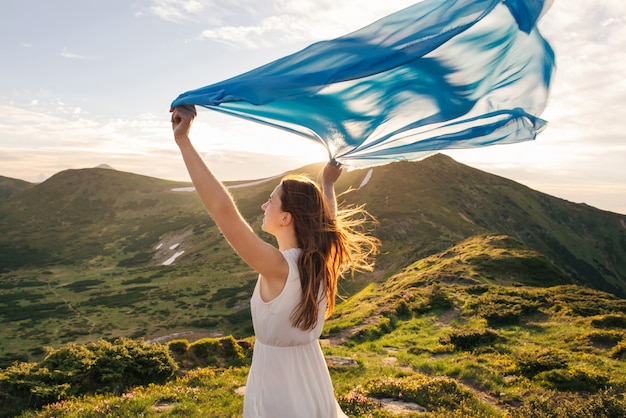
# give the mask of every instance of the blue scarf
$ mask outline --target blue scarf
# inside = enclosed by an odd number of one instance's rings
[[[539,117],[546,104],[551,80],[555,70],[554,53],[537,29],[536,22],[546,6],[542,0],[426,0],[381,19],[357,31],[332,40],[315,43],[302,50],[235,77],[182,94],[172,102],[172,106],[197,105],[287,130],[323,144],[331,157],[351,167],[363,167],[383,164],[396,160],[416,160],[441,149],[474,147],[533,140],[547,123]]]

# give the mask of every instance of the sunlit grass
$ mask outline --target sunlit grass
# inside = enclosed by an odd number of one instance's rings
[[[61,416],[67,418],[123,417],[131,418],[140,417],[171,417],[182,416],[196,418],[212,416],[235,417],[240,416],[243,405],[243,397],[235,394],[235,390],[245,384],[247,368],[231,368],[223,370],[200,369],[188,372],[184,376],[164,385],[151,385],[136,388],[119,396],[105,395],[89,396],[56,403],[44,407],[41,411],[23,413],[21,417],[53,418]]]
[[[323,345],[326,357],[346,357],[355,361],[350,366],[331,366],[330,371],[336,393],[342,405],[351,416],[390,417],[380,400],[383,396],[402,402],[421,401],[429,411],[415,417],[469,417],[526,418],[531,403],[552,412],[536,416],[564,418],[575,415],[577,408],[597,408],[598,396],[605,404],[626,413],[623,391],[626,387],[626,367],[623,361],[612,357],[610,352],[622,342],[623,328],[595,328],[593,320],[575,315],[571,309],[520,318],[519,324],[490,328],[476,310],[463,313],[459,307],[474,296],[472,286],[448,288],[454,307],[421,313],[413,312],[410,317],[398,318],[386,303],[394,297],[376,298],[377,288],[371,287],[347,302],[345,307],[348,317],[331,319],[328,326],[332,327],[335,321],[359,324],[367,317],[354,308],[354,300],[371,302],[370,311],[378,311],[378,320],[369,324],[376,332],[356,333],[344,344],[332,346]],[[242,396],[235,391],[246,383],[247,365],[225,368],[208,367],[189,370],[167,384],[139,387],[122,396],[102,395],[74,398],[25,414],[21,417],[172,416],[200,417],[205,416],[241,416]],[[509,291],[541,297],[545,291],[558,299],[560,291],[572,291],[568,289],[501,288],[489,286],[482,295],[501,295]],[[469,337],[466,347],[455,346],[451,337],[458,334]],[[191,353],[194,342],[171,342]],[[549,400],[562,397],[566,400],[557,408]],[[417,290],[430,293],[429,285]]]
[[[429,410],[419,417],[486,417],[527,418],[534,411],[548,411],[536,417],[570,418],[576,411],[608,405],[621,413],[626,411],[623,394],[626,388],[624,300],[577,285],[536,287],[536,274],[521,268],[512,280],[509,255],[499,247],[513,245],[504,237],[480,236],[392,275],[385,283],[372,283],[338,305],[325,327],[323,349],[327,357],[345,357],[355,361],[350,365],[329,367],[337,396],[351,416],[390,417],[381,404],[383,396],[401,402],[420,402]],[[44,345],[58,346],[66,342],[84,342],[121,333],[134,338],[163,335],[179,330],[221,331],[235,337],[218,341],[206,335],[177,336],[169,347],[182,370],[176,378],[164,384],[140,386],[120,396],[82,394],[25,414],[21,417],[241,416],[242,396],[236,391],[245,384],[250,358],[245,348],[253,342],[249,311],[236,304],[249,299],[255,275],[235,273],[237,267],[227,256],[218,269],[181,267],[173,277],[171,268],[150,267],[97,269],[61,268],[16,273],[3,276],[1,299],[6,306],[15,301],[18,308],[34,310],[25,318],[21,309],[10,309],[4,314],[16,317],[0,343],[12,344],[6,352],[25,353],[35,359],[45,357]],[[533,252],[520,251],[516,257],[538,261]],[[465,263],[456,263],[455,250],[467,255]],[[345,338],[340,345],[328,345],[339,333]],[[206,277],[213,275],[229,285],[217,285]],[[494,284],[501,274],[506,285]],[[479,272],[490,266],[492,273],[485,275]],[[561,407],[551,402],[559,398]],[[234,345],[237,338],[241,351]]]

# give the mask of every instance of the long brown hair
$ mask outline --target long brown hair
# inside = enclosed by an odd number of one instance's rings
[[[327,298],[327,318],[334,310],[338,279],[347,271],[371,271],[373,267],[371,257],[376,253],[379,242],[376,238],[366,233],[364,226],[373,219],[362,206],[340,209],[334,218],[319,186],[307,177],[290,175],[282,180],[282,210],[290,213],[294,221],[295,233],[301,253],[298,262],[302,292],[302,301],[292,313],[291,318],[293,326],[305,330],[313,329],[317,325],[318,311],[318,300],[321,295]]]

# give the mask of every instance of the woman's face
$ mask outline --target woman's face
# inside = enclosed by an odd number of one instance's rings
[[[280,183],[270,195],[269,199],[264,203],[261,207],[264,212],[263,224],[262,225],[262,230],[273,235],[282,226],[281,222],[283,222],[285,212],[282,211],[282,205],[281,201],[282,191],[282,186]]]

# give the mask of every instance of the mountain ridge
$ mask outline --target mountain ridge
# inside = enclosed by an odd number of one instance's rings
[[[626,216],[567,201],[534,190],[510,180],[463,165],[444,155],[438,154],[418,162],[398,162],[371,169],[349,171],[343,174],[336,185],[340,202],[348,204],[366,204],[366,209],[377,218],[379,223],[374,233],[385,243],[377,262],[385,269],[397,270],[409,263],[440,251],[473,235],[487,233],[508,235],[544,254],[580,283],[624,297],[626,292]],[[194,193],[176,192],[171,190],[190,186],[190,182],[175,182],[107,169],[95,168],[62,171],[41,184],[30,187],[0,202],[0,268],[9,269],[32,264],[39,265],[84,262],[97,256],[112,256],[118,262],[126,256],[138,263],[152,259],[154,247],[165,234],[191,229],[204,230],[214,228]],[[262,214],[260,206],[276,183],[268,180],[257,182],[232,182],[240,187],[230,189],[243,214],[258,231]],[[313,164],[293,171],[318,179],[324,164]],[[195,241],[189,251],[198,260],[207,246],[199,242],[199,234],[194,234]],[[31,251],[38,255],[36,263],[27,255]],[[58,242],[50,247],[51,235]]]
[[[380,397],[405,405],[414,402],[439,416],[463,415],[504,417],[571,416],[576,411],[613,411],[621,417],[625,410],[623,361],[626,355],[626,299],[617,295],[623,290],[626,217],[575,204],[533,190],[509,180],[468,167],[440,155],[424,160],[344,173],[336,184],[340,203],[365,206],[379,220],[373,231],[383,242],[375,271],[340,280],[341,301],[325,324],[321,342],[341,405],[349,416],[378,415]],[[120,414],[137,414],[139,397],[147,414],[178,408],[185,392],[194,396],[184,407],[189,416],[236,416],[241,409],[240,387],[244,385],[249,359],[226,368],[209,347],[250,347],[253,338],[249,302],[257,277],[236,255],[205,212],[191,185],[99,168],[63,171],[45,183],[21,190],[0,203],[0,357],[0,393],[14,382],[30,410],[33,392],[24,390],[26,380],[40,393],[68,387],[57,369],[32,366],[57,346],[68,344],[61,352],[85,352],[77,347],[94,343],[109,347],[128,338],[165,343],[193,384],[191,391],[175,382],[138,389],[117,398],[109,394],[74,398],[55,403],[46,413],[80,415],[109,404]],[[268,178],[259,181],[227,183],[242,213],[260,235],[261,206],[279,179]],[[319,179],[323,163],[294,170]],[[82,374],[67,370],[72,386]],[[2,395],[0,410],[16,398]],[[113,353],[125,368],[128,359]],[[463,400],[457,397],[462,387],[468,390]],[[44,416],[43,409],[23,416]],[[83,364],[70,355],[71,364]]]

